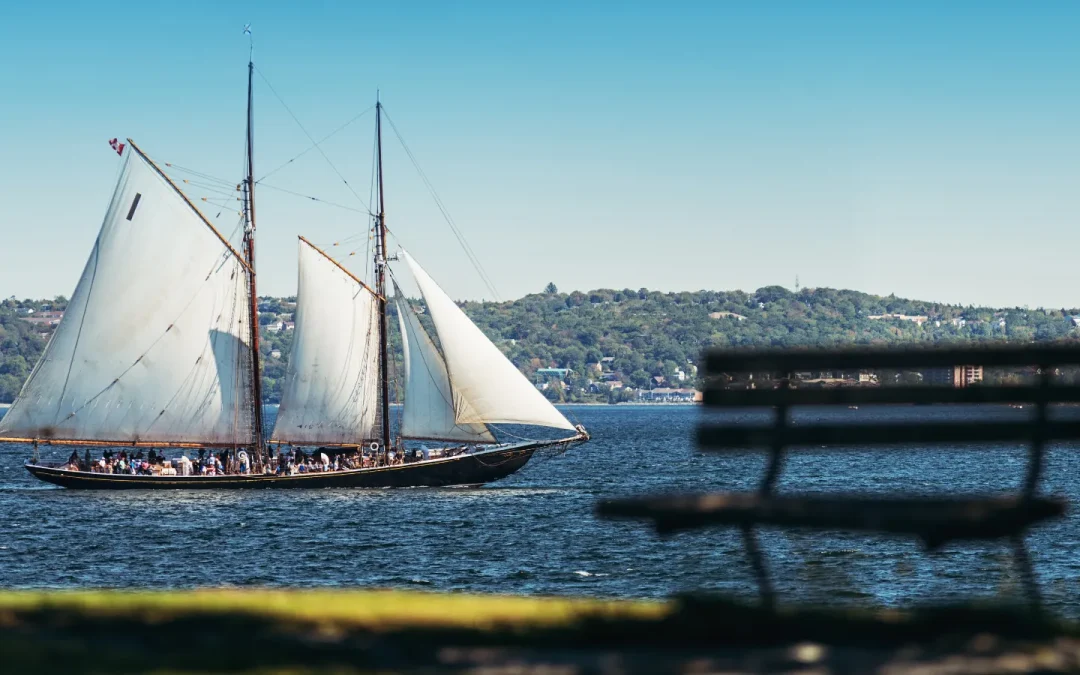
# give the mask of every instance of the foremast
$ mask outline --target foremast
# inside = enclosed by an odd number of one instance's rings
[[[391,447],[391,442],[388,359],[389,337],[388,327],[386,281],[388,257],[385,218],[384,188],[382,156],[381,113],[381,103],[377,97],[376,110],[376,141],[378,196],[374,235],[375,243],[374,263],[376,276],[376,292],[379,304],[379,372],[380,412],[382,432],[382,444],[384,453]]]
[[[245,175],[243,185],[243,208],[244,228],[243,251],[247,265],[249,300],[249,312],[251,356],[251,381],[253,436],[257,460],[261,462],[264,448],[259,340],[258,304],[256,288],[255,255],[255,211],[253,163],[253,61],[249,59],[248,74],[246,132]]]

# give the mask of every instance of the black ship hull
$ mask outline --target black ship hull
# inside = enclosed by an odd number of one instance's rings
[[[151,476],[97,473],[67,470],[59,467],[28,463],[25,468],[38,479],[66,488],[101,490],[161,490],[383,488],[473,486],[496,481],[516,472],[526,464],[537,450],[556,443],[534,442],[491,449],[473,453],[400,465],[338,471],[305,473],[287,476],[267,475],[179,476]]]

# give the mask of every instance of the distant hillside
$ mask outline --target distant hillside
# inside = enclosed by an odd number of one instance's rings
[[[528,377],[545,367],[569,368],[568,386],[550,386],[545,392],[555,400],[605,400],[631,397],[618,389],[697,385],[695,364],[702,350],[714,346],[785,346],[846,343],[859,344],[1003,340],[1018,342],[1042,341],[1080,336],[1072,317],[1078,310],[966,307],[871,295],[849,290],[804,289],[797,293],[778,286],[765,287],[751,293],[706,291],[671,293],[632,289],[560,293],[549,286],[550,291],[504,302],[465,302],[463,308]],[[41,312],[63,309],[65,298],[49,301],[7,300],[0,303],[0,402],[11,402],[39,355],[53,327]],[[295,308],[294,299],[260,298],[266,401],[275,402],[280,392],[293,335],[289,325]],[[400,363],[400,344],[395,321],[391,321],[395,363]]]

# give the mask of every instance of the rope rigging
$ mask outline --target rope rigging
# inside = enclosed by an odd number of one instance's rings
[[[218,183],[222,186],[235,190],[237,186],[236,181],[231,181],[217,177],[171,163],[165,162],[164,166],[180,172],[186,173],[201,179],[213,182]]]
[[[430,193],[444,219],[451,229],[455,237],[483,282],[496,300],[500,299],[499,295],[477,256],[452,217],[409,147],[383,105],[383,113],[410,161]]]
[[[186,179],[181,179],[181,183],[203,189],[204,191],[228,198],[235,198],[236,201],[240,201],[235,190],[229,191],[225,191],[219,188],[218,186],[211,184],[197,182]]]
[[[322,138],[313,145],[309,147],[279,166],[263,175],[255,182],[260,184],[263,180],[291,164],[296,160],[303,156],[343,130],[362,117],[373,110],[376,106],[372,105]]]
[[[370,214],[370,208],[367,202],[364,201],[352,186],[336,167],[312,136],[306,129],[282,98],[277,92],[261,70],[257,67],[254,67],[267,86],[307,137],[314,147],[349,190]]]
[[[358,213],[366,213],[366,211],[359,209],[332,202],[316,197],[300,193],[283,188],[263,183],[259,183],[260,187],[274,190],[312,201],[334,207]]]
[[[178,172],[190,174],[208,182],[179,178],[178,182],[197,188],[204,192],[219,196],[214,198],[200,197],[202,201],[223,208],[229,208],[229,204],[219,202],[223,198],[238,201],[243,201],[241,197],[236,197],[238,186],[236,182],[229,181],[170,163],[165,163],[166,166]],[[356,213],[367,213],[367,211],[330,201],[314,196],[259,182],[260,187],[276,191],[310,201]],[[216,219],[221,215],[220,211],[214,218]]]

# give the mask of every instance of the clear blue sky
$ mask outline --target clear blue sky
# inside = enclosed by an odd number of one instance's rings
[[[373,103],[375,88],[505,299],[540,289],[550,280],[564,290],[603,287],[675,290],[754,288],[770,284],[840,287],[967,304],[1080,306],[1080,2],[383,2],[194,2],[17,3],[5,8],[0,26],[0,247],[0,297],[71,294],[111,194],[118,162],[105,143],[114,136],[131,136],[153,157],[233,180],[241,173],[247,46],[241,27],[253,23],[256,64],[315,138],[322,137]],[[404,244],[455,297],[489,297],[392,135],[386,135],[388,222]],[[295,293],[295,233],[327,246],[367,227],[360,215],[261,189],[258,206],[260,291],[273,294]],[[261,79],[256,78],[257,175],[275,167],[311,145]],[[360,206],[317,152],[309,153],[265,182],[354,207]],[[366,200],[374,121],[369,113],[326,144],[326,153]],[[217,222],[231,232],[236,218],[225,214]]]

